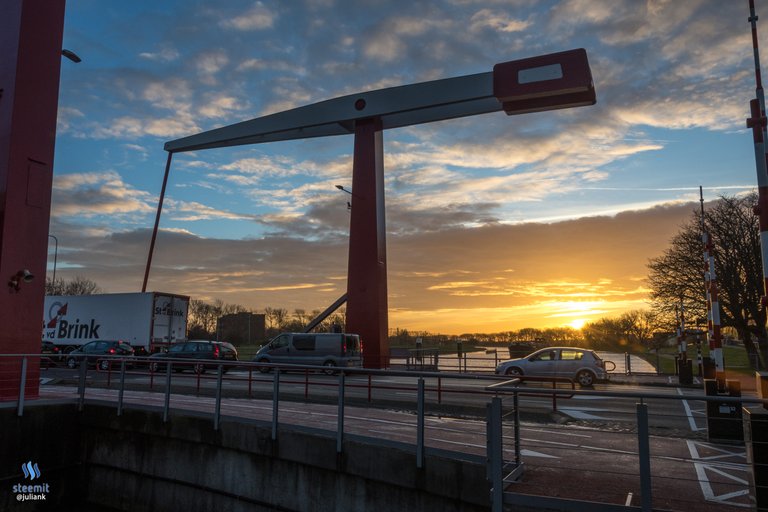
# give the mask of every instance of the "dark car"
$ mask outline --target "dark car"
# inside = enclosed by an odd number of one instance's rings
[[[56,360],[60,359],[62,352],[59,347],[52,342],[48,341],[42,341],[41,354],[48,354],[52,360]]]
[[[238,356],[236,348],[231,343],[220,341],[194,340],[175,343],[169,346],[168,352],[152,354],[149,358],[149,371],[162,371],[167,367],[162,360],[167,358],[197,360],[213,360],[219,362],[231,362],[238,361]],[[173,366],[174,371],[192,370],[196,373],[203,373],[208,369],[216,368],[219,364],[213,364],[200,362],[188,363],[174,361]],[[225,365],[224,372],[228,369]]]
[[[126,342],[121,340],[98,340],[87,343],[72,351],[66,355],[66,365],[74,370],[84,359],[88,365],[96,365],[98,361],[99,369],[106,370],[110,368],[110,358],[105,356],[114,356],[133,357],[135,352],[132,346]]]

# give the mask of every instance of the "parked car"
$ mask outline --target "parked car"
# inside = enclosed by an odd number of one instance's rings
[[[499,375],[516,376],[551,377],[566,377],[572,379],[583,387],[591,386],[596,382],[606,380],[605,362],[593,351],[588,349],[568,347],[547,347],[539,350],[523,358],[514,359],[502,362],[497,366],[495,373]]]
[[[173,369],[178,372],[188,369],[192,370],[196,373],[203,373],[208,369],[213,369],[217,367],[219,362],[231,362],[238,361],[238,354],[236,348],[230,343],[222,341],[195,340],[175,343],[170,346],[167,352],[161,352],[150,355],[148,361],[150,371],[164,371],[167,364],[162,360],[167,358],[197,360],[213,360],[217,362],[212,364],[201,362],[190,363],[186,364],[182,362],[172,364]],[[224,366],[224,371],[229,370],[228,366]]]
[[[323,366],[328,368],[324,373],[331,374],[335,373],[334,367],[362,367],[362,344],[358,335],[343,333],[282,333],[260,348],[252,360],[256,362]],[[262,372],[269,372],[271,367],[265,366],[260,368]]]
[[[70,352],[66,356],[66,364],[69,368],[74,369],[84,361],[89,365],[96,365],[98,361],[99,369],[106,370],[110,368],[110,359],[103,356],[113,356],[134,357],[134,348],[129,344],[121,340],[97,340],[85,344]]]
[[[52,360],[59,360],[62,352],[59,347],[52,342],[48,341],[42,341],[41,354],[49,354]]]

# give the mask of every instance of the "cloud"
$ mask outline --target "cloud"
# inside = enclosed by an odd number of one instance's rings
[[[397,16],[381,21],[367,38],[363,50],[366,57],[379,61],[389,62],[398,59],[402,59],[403,55],[409,48],[408,41],[436,29],[444,28],[450,25],[449,21],[426,17],[427,18],[402,16]]]
[[[487,29],[494,31],[507,32],[522,32],[530,26],[530,22],[512,18],[501,12],[493,11],[489,9],[482,9],[471,16],[469,30],[473,32],[478,32],[482,30]]]
[[[268,29],[272,27],[277,16],[273,11],[264,6],[262,2],[256,2],[250,9],[230,19],[221,21],[220,25],[225,28],[229,28],[241,31],[251,31]]]
[[[153,61],[164,62],[171,62],[179,58],[180,54],[175,48],[163,48],[157,52],[143,52],[138,54],[140,58],[149,60]]]
[[[120,219],[128,221],[142,215],[153,211],[153,207],[149,204],[150,198],[148,193],[138,190],[126,183],[116,171],[99,172],[58,175],[54,177],[52,200],[52,217],[81,217],[86,219],[101,216],[104,221]]]
[[[697,205],[687,204],[551,224],[498,225],[472,229],[448,226],[440,232],[391,235],[388,240],[389,291],[392,326],[453,332],[510,330],[528,326],[563,325],[578,315],[589,320],[621,310],[643,308],[648,292],[636,279],[645,274],[647,259],[658,255],[682,221],[689,217]],[[299,236],[269,235],[259,239],[231,240],[198,237],[187,232],[163,230],[159,236],[152,274],[152,287],[189,294],[196,298],[213,297],[259,309],[267,306],[315,309],[324,308],[344,292],[345,283],[336,277],[346,275],[346,236],[314,241]],[[140,276],[148,242],[147,229],[88,237],[66,251],[65,264],[91,268],[95,280],[112,291],[122,291]],[[82,183],[99,183],[98,176],[82,176]],[[134,268],[123,277],[115,274],[115,268]],[[431,325],[426,311],[435,311]],[[436,329],[435,319],[447,320]]]

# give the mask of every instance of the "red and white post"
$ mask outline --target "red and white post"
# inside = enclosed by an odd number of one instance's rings
[[[762,262],[764,285],[764,294],[760,301],[763,308],[768,308],[768,172],[766,139],[768,139],[764,91],[761,76],[758,44],[755,8],[754,0],[749,0],[750,14],[749,21],[751,25],[754,59],[756,84],[756,99],[750,100],[750,112],[751,116],[747,121],[747,127],[752,128],[754,142],[758,190],[758,202],[754,209],[754,213],[758,216],[760,233]]]
[[[687,360],[687,346],[685,328],[684,305],[681,297],[680,302],[679,314],[678,318],[679,322],[677,335],[678,347],[678,359],[682,362]]]
[[[715,267],[714,247],[711,236],[706,229],[705,223],[703,199],[703,191],[700,186],[701,220],[702,240],[704,248],[704,276],[708,309],[708,337],[710,356],[715,361],[715,375],[719,389],[724,389],[726,377],[722,347],[722,337],[721,330],[720,309],[718,297],[717,278]]]

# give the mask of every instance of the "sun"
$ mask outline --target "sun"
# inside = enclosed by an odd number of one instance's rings
[[[571,327],[577,330],[580,330],[585,325],[587,321],[584,319],[576,319],[567,324]]]

